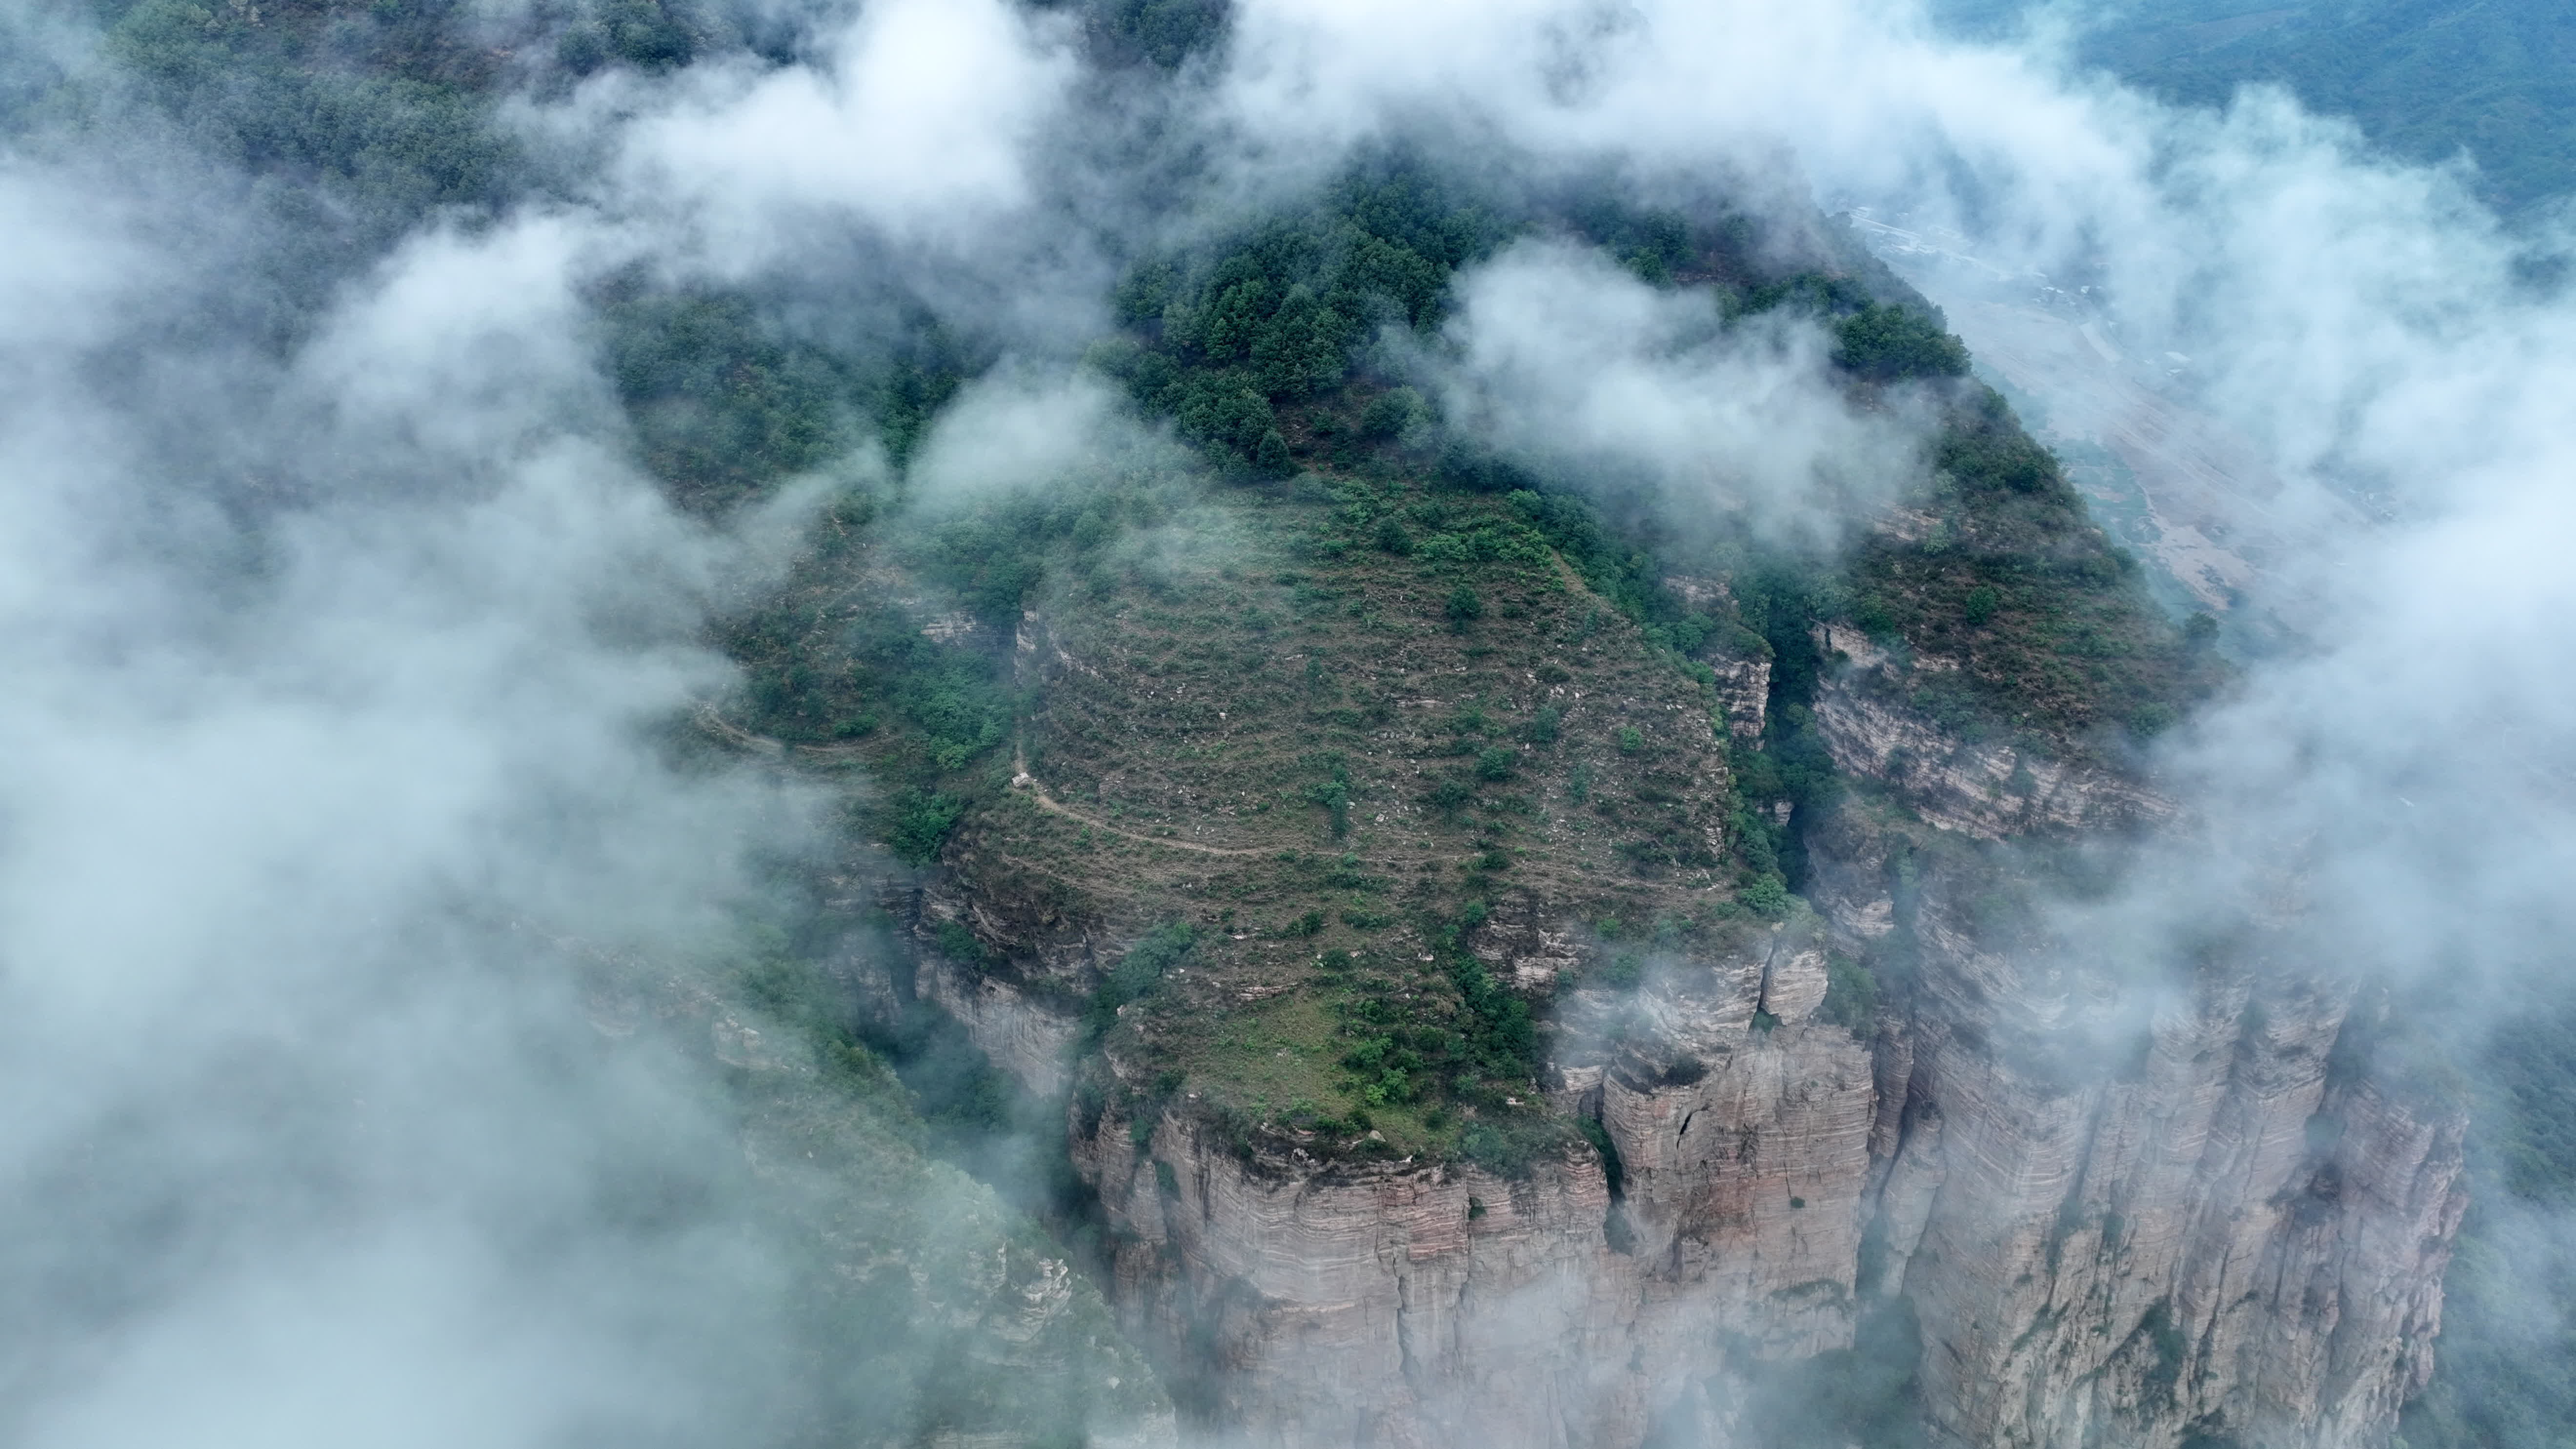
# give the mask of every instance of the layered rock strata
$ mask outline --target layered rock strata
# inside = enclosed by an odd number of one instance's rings
[[[1511,1180],[1470,1166],[1374,1158],[1366,1141],[1226,1137],[1184,1099],[1073,1121],[1073,1166],[1098,1192],[1114,1244],[1116,1295],[1131,1326],[1162,1343],[1200,1418],[1265,1444],[1634,1445],[1681,1403],[1710,1444],[1733,1443],[1725,1383],[1851,1343],[1866,1304],[1905,1298],[1921,1328],[1918,1405],[1937,1434],[1958,1445],[2342,1449],[2387,1443],[2399,1406],[2429,1374],[2443,1269],[2460,1216],[2461,1115],[2397,1094],[2336,1051],[2352,1007],[2350,987],[2254,940],[2172,982],[2127,982],[1992,918],[2011,877],[1982,842],[2041,820],[2088,824],[2157,818],[2166,808],[2135,782],[1981,755],[1847,682],[1829,686],[1816,712],[1845,769],[1891,793],[1845,804],[1810,829],[1814,915],[1746,938],[1721,959],[1663,963],[1630,992],[1577,989],[1559,995],[1550,1064],[1556,1107],[1597,1122],[1618,1166],[1576,1141]],[[1058,1087],[1067,1021],[951,960],[926,978],[990,1052],[1038,1089]],[[1580,929],[1525,912],[1498,916],[1483,953],[1502,966],[1581,955]],[[1823,1019],[1831,953],[1877,961],[1889,998],[1859,1032]]]

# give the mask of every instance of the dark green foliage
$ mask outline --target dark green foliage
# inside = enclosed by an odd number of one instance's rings
[[[967,927],[955,921],[942,921],[935,932],[941,952],[952,960],[971,966],[981,966],[987,963],[987,954],[981,943]]]
[[[1443,943],[1442,962],[1464,1008],[1460,1032],[1465,1041],[1464,1059],[1489,1080],[1524,1086],[1534,1078],[1538,1067],[1538,1038],[1528,1003],[1496,982],[1480,961],[1459,942],[1457,932],[1451,929]]]
[[[1563,712],[1558,706],[1551,704],[1540,708],[1521,731],[1523,739],[1533,744],[1548,745],[1555,743],[1559,734]]]
[[[762,733],[789,740],[827,742],[870,734],[885,713],[901,724],[900,743],[912,750],[911,762],[887,761],[918,777],[954,772],[1008,737],[1014,709],[998,663],[990,654],[929,640],[909,617],[882,598],[855,616],[783,595],[762,611],[726,627],[725,642],[748,671],[746,694],[754,727]],[[1009,570],[1007,557],[986,560],[962,582],[984,581],[1015,604],[1022,581]]]
[[[1427,802],[1445,818],[1454,819],[1460,811],[1476,799],[1476,788],[1471,780],[1458,773],[1447,773],[1437,778],[1426,796]]]
[[[965,802],[949,795],[906,789],[893,796],[891,818],[883,833],[889,848],[904,862],[918,866],[933,862],[963,810]]]
[[[1624,1196],[1624,1165],[1615,1141],[1601,1122],[1593,1117],[1580,1118],[1577,1124],[1583,1138],[1593,1146],[1602,1163],[1607,1187],[1614,1204]]]
[[[934,417],[978,367],[948,329],[928,315],[915,315],[896,344],[876,392],[872,413],[890,461],[898,468],[907,466]]]
[[[648,295],[612,303],[607,309],[609,369],[637,436],[644,462],[683,505],[702,512],[719,512],[752,496],[778,477],[815,466],[848,443],[847,378],[836,364],[814,349],[789,347],[767,336],[747,301],[738,297]]]
[[[1188,923],[1175,921],[1159,926],[1139,940],[1109,971],[1090,999],[1085,1019],[1087,1036],[1095,1043],[1115,1022],[1119,1008],[1148,996],[1160,983],[1165,972],[1185,959],[1196,945],[1196,932]]]
[[[611,63],[622,63],[653,74],[689,65],[714,36],[707,20],[684,0],[603,0],[564,32],[557,45],[557,61],[574,76],[586,75]]]
[[[1419,394],[1411,387],[1395,387],[1374,397],[1362,412],[1360,426],[1363,436],[1380,441],[1397,439],[1413,428],[1429,421],[1429,408]]]
[[[1967,416],[1940,437],[1934,457],[1935,467],[1951,476],[1972,493],[1991,494],[2005,492],[2062,497],[2069,492],[2057,459],[2003,415],[1999,408],[1992,406]]]
[[[1351,778],[1346,759],[1337,754],[1324,757],[1319,763],[1327,771],[1327,778],[1308,787],[1307,798],[1327,811],[1329,828],[1333,838],[1338,840],[1346,836],[1349,828],[1349,804],[1351,796]]]
[[[171,117],[197,147],[285,187],[271,197],[293,208],[292,245],[280,251],[272,285],[318,307],[341,270],[357,265],[435,207],[497,207],[520,170],[518,150],[491,118],[496,74],[467,7],[430,0],[415,6],[335,9],[289,5],[266,9],[193,0],[142,0],[113,14],[102,47],[149,104]]]
[[[1503,781],[1511,779],[1516,772],[1516,754],[1507,748],[1495,746],[1483,749],[1477,756],[1476,770],[1479,778],[1489,781]]]
[[[1602,248],[1639,279],[1660,287],[1694,266],[1701,254],[1689,218],[1673,210],[1634,208],[1604,194],[1569,206],[1569,220],[1585,239]]]
[[[1661,582],[1669,570],[1653,552],[1619,536],[1590,502],[1570,494],[1515,486],[1507,495],[1514,511],[1585,580],[1587,587],[1608,600],[1659,645],[1685,654],[1700,648],[1716,631],[1715,621],[1694,612]]]
[[[1141,407],[1174,417],[1183,433],[1222,465],[1276,477],[1293,470],[1293,458],[1278,425],[1276,406],[1329,394],[1343,385],[1354,348],[1380,323],[1422,327],[1436,320],[1452,271],[1491,245],[1495,234],[1479,213],[1456,204],[1427,173],[1405,162],[1379,162],[1360,167],[1304,214],[1265,225],[1214,256],[1194,261],[1163,257],[1139,265],[1118,287],[1119,316],[1140,333],[1128,346],[1096,349],[1093,362],[1123,382]],[[1417,394],[1395,389],[1363,417],[1363,435],[1388,439],[1407,431],[1425,412]]]
[[[1934,447],[1935,482],[1924,502],[1938,521],[1925,535],[1909,543],[1878,536],[1862,547],[1849,572],[1847,617],[1867,616],[1874,634],[1899,636],[1912,649],[1961,661],[1961,670],[1919,677],[1905,703],[1971,742],[2003,730],[2048,753],[2084,755],[2115,748],[2118,733],[2153,734],[2217,684],[2224,669],[2214,650],[2188,642],[2149,599],[2136,561],[2097,529],[2053,456],[2021,430],[2000,398],[1982,389],[1953,415]],[[1765,630],[1784,662],[1805,670],[1785,634]],[[1810,586],[1810,607],[1830,612],[1832,602]]]
[[[1462,582],[1453,589],[1444,606],[1444,614],[1453,624],[1462,626],[1481,617],[1484,611],[1481,595],[1471,586]]]
[[[1835,323],[1835,364],[1858,375],[1878,381],[1964,376],[1970,361],[1964,343],[1946,331],[1940,319],[1907,305],[1872,303]]]
[[[1845,1028],[1866,1039],[1874,1027],[1878,1004],[1878,982],[1868,967],[1836,952],[1827,955],[1828,990],[1817,1014],[1819,1019]]]
[[[1782,308],[1812,312],[1828,318],[1841,318],[1857,313],[1873,301],[1867,290],[1853,279],[1809,271],[1760,283],[1746,292],[1740,310],[1745,316]]]
[[[1094,54],[1110,64],[1148,64],[1168,71],[1196,56],[1216,51],[1224,41],[1231,16],[1230,0],[1092,0],[1081,7]]]
[[[2151,1357],[2142,1383],[2151,1399],[2168,1405],[2173,1402],[2187,1354],[2188,1341],[2182,1328],[2173,1321],[2170,1299],[2160,1298],[2150,1306],[2131,1336],[2130,1342],[2141,1345]]]
[[[1459,1153],[1470,1162],[1512,1180],[1527,1177],[1540,1160],[1562,1150],[1569,1137],[1563,1126],[1550,1118],[1515,1114],[1471,1121],[1459,1133]]]
[[[1861,1313],[1853,1347],[1758,1371],[1751,1399],[1735,1431],[1740,1440],[1774,1449],[1840,1449],[1855,1443],[1875,1449],[1917,1449],[1928,1442],[1918,1402],[1916,1375],[1922,1354],[1921,1331],[1910,1298],[1901,1297],[1872,1304]],[[1668,1431],[1648,1441],[1660,1449],[1691,1441],[1687,1436]],[[1819,1284],[1805,1291],[1824,1292],[1836,1286]]]

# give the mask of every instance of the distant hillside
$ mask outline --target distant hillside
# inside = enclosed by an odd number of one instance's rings
[[[2312,109],[2355,118],[2372,140],[2407,158],[2436,162],[2469,151],[2482,171],[2481,194],[2502,208],[2519,208],[2576,189],[2576,7],[2547,0],[2167,0],[2154,4],[2109,0],[2080,50],[2085,59],[2170,98],[2191,103],[2220,103],[2242,85],[2271,81],[2289,87]],[[1934,0],[1934,14],[1960,33],[1988,37],[2008,32],[2037,7],[2022,0]]]

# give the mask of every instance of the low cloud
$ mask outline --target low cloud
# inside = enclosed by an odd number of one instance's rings
[[[718,61],[683,72],[624,133],[621,171],[630,203],[648,209],[676,204],[719,272],[757,270],[800,248],[828,245],[835,229],[868,228],[903,244],[971,251],[981,229],[1005,226],[1041,189],[1027,168],[1032,145],[1065,104],[1076,66],[1064,43],[1000,0],[881,0],[862,9],[814,63],[769,68],[747,58]],[[604,84],[614,97],[632,83],[614,76]]]
[[[56,260],[49,300],[0,321],[0,368],[26,382],[0,410],[0,521],[7,775],[0,783],[0,1084],[14,1105],[0,1134],[0,1303],[0,1436],[31,1445],[556,1443],[597,1434],[655,1444],[758,1429],[775,1334],[775,1272],[722,1197],[730,1144],[682,1063],[646,1047],[608,1052],[548,941],[566,936],[684,953],[723,950],[762,854],[797,848],[801,805],[753,777],[674,772],[652,728],[728,675],[695,641],[692,603],[724,545],[671,513],[595,431],[604,395],[570,326],[567,234],[549,223],[422,239],[390,260],[285,360],[242,345],[222,327],[229,259],[157,246],[168,197],[139,184],[107,205],[11,213],[0,246]],[[176,332],[141,378],[95,365]],[[234,408],[193,438],[169,438],[165,416],[204,416],[211,396]],[[632,1216],[637,1183],[679,1191],[669,1214]],[[98,183],[20,171],[21,187]]]
[[[1454,354],[1433,368],[1451,427],[1574,475],[1607,475],[1648,482],[1677,510],[1698,518],[1713,512],[1745,516],[1759,531],[1835,534],[1860,521],[1919,471],[1920,432],[1891,411],[1865,412],[1853,405],[1829,367],[1832,338],[1811,319],[1774,315],[1728,324],[1711,292],[1657,290],[1618,269],[1595,249],[1527,241],[1459,277],[1455,315],[1445,331]]]

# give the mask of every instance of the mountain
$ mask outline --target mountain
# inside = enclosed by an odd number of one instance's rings
[[[877,817],[925,873],[888,903],[921,954],[893,1001],[936,1002],[1032,1097],[1061,1102],[1104,1282],[1199,1428],[1289,1442],[1870,1442],[2382,1443],[2429,1371],[2463,1157],[2457,1102],[2373,1071],[2364,1043],[2388,1010],[2324,969],[2278,960],[2262,926],[2203,957],[2152,1021],[2120,1013],[2120,969],[2051,927],[2042,905],[2094,851],[2176,823],[2136,746],[2226,676],[2203,632],[2170,624],[2049,456],[2028,440],[1917,298],[1817,218],[1805,240],[1751,235],[1737,218],[1508,207],[1400,166],[1340,182],[1316,209],[1139,269],[1121,291],[1134,326],[1088,364],[1198,440],[1205,460],[1100,466],[1086,482],[833,533],[742,632],[756,673],[721,731],[792,760],[911,782]],[[1663,288],[1721,289],[1739,328],[1795,307],[1839,329],[1842,385],[1863,401],[1928,386],[1946,413],[1937,471],[1892,502],[1858,547],[1812,554],[1714,519],[1679,533],[1618,492],[1568,490],[1441,426],[1412,388],[1344,359],[1345,317],[1438,318],[1448,274],[1529,230],[1583,237]]]
[[[2285,87],[2315,112],[2352,118],[2371,141],[2397,157],[2437,164],[2465,154],[2475,162],[2477,194],[2505,209],[2528,207],[2576,189],[2576,15],[2538,0],[2465,5],[2439,0],[2370,0],[2366,3],[2254,3],[2250,0],[2188,0],[2181,4],[2107,5],[2075,9],[2078,58],[2162,96],[2187,104],[2222,105],[2242,86],[2268,84]],[[1940,21],[1967,35],[2003,35],[2046,8],[1982,0],[1941,0],[1932,7]]]
[[[2346,1449],[2545,1422],[2547,1386],[2512,1381],[2504,1270],[2471,1238],[2472,1377],[2434,1375],[2470,1183],[2556,1204],[2568,1097],[2554,1016],[2494,1037],[2511,1070],[2465,1083],[2409,984],[2335,954],[2311,894],[2314,841],[2211,887],[2236,859],[2171,742],[2249,687],[2219,614],[2253,584],[2255,549],[2105,526],[2073,468],[1980,379],[1951,319],[1799,187],[1754,167],[1635,173],[1430,121],[1282,160],[1209,98],[1210,76],[1250,20],[1199,0],[789,7],[137,2],[14,35],[0,90],[14,152],[142,216],[88,251],[151,282],[218,257],[180,301],[145,290],[61,319],[31,304],[23,375],[105,398],[95,428],[12,419],[30,455],[152,459],[149,506],[80,538],[185,603],[125,633],[81,615],[49,669],[203,650],[207,693],[241,691],[245,735],[306,688],[337,705],[350,655],[404,677],[483,660],[506,702],[455,726],[478,750],[422,742],[437,688],[369,715],[388,742],[303,792],[367,804],[258,876],[253,927],[212,924],[190,993],[137,971],[112,1004],[179,998],[215,1022],[149,1037],[208,1096],[61,1108],[7,1266],[18,1336],[74,1320],[102,1362],[189,1308],[229,1244],[251,1279],[292,1277],[333,1213],[267,1216],[273,1158],[393,1219],[413,1214],[418,1178],[490,1179],[443,1233],[546,1263],[640,1236],[724,1287],[683,1331],[656,1332],[676,1270],[617,1258],[585,1344],[681,1343],[602,1375],[671,1442],[1158,1445],[2138,1445],[2153,1449]],[[2286,10],[2102,31],[2100,53],[2186,95],[2257,56],[2506,35],[2502,17]],[[242,1062],[315,1060],[370,1152],[436,1154],[419,1176],[367,1174],[282,1127]],[[316,863],[374,861],[395,803],[469,798],[388,908]],[[95,1119],[275,1150],[198,1192],[191,1153],[102,1159]],[[494,1116],[559,1125],[496,1167],[475,1132],[441,1132],[493,1060],[527,1067]],[[1,1423],[72,1423],[48,1397],[118,1381],[63,1353],[7,1380]],[[147,895],[194,923],[197,871],[137,826],[103,857],[161,871]],[[934,74],[967,54],[1008,144],[943,111]],[[2115,351],[2088,321],[2043,332],[1999,376]],[[2432,51],[2334,72],[2389,117]],[[484,1023],[486,1057],[408,1056],[428,1018]],[[2494,174],[2525,200],[2554,185],[2532,120]],[[2170,454],[2194,452],[2158,376],[2122,375]],[[362,976],[380,1004],[307,1018],[310,982]],[[332,928],[271,980],[273,921]],[[944,118],[920,154],[887,157],[905,107]],[[2458,110],[2386,123],[2391,146],[2431,145]],[[896,98],[837,132],[816,118],[873,86]],[[381,1052],[411,1105],[368,1117]],[[1011,110],[1023,91],[1072,98],[1048,127]],[[439,551],[498,516],[512,530],[461,560]],[[1583,67],[1552,49],[1548,84],[1579,95]]]

